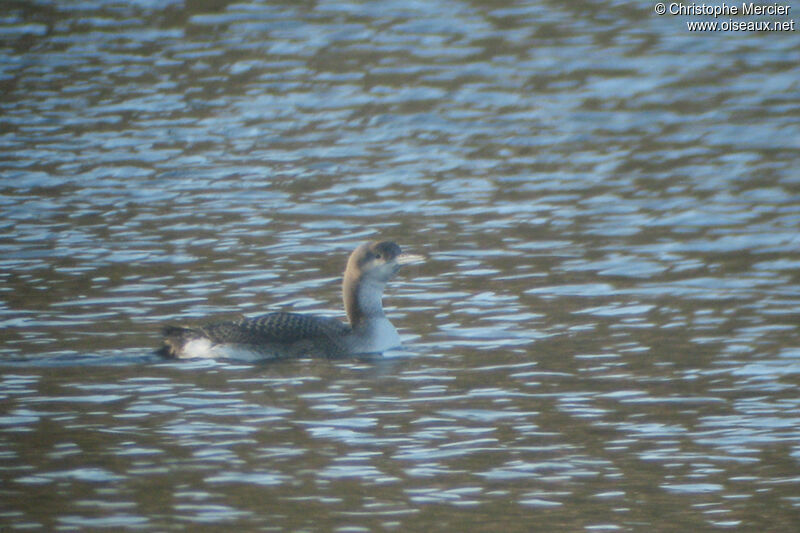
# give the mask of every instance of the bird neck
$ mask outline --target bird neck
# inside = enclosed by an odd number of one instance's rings
[[[343,295],[345,310],[352,329],[356,329],[368,320],[385,317],[382,306],[382,298],[385,282],[367,278],[359,278],[355,276],[346,274],[343,283]]]

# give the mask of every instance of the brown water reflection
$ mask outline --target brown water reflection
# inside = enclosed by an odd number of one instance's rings
[[[112,527],[145,530],[190,529],[560,531],[795,530],[799,511],[800,412],[798,339],[800,198],[797,193],[798,119],[797,41],[794,33],[688,33],[683,18],[653,15],[651,7],[632,3],[442,2],[193,3],[136,1],[124,5],[98,0],[72,4],[10,2],[0,20],[0,294],[0,469],[3,528],[54,531]],[[168,363],[151,356],[162,323],[222,318],[279,308],[337,316],[343,259],[355,244],[381,236],[432,258],[398,280],[385,297],[390,316],[406,338],[406,348],[378,360],[302,361],[255,365],[218,362]]]

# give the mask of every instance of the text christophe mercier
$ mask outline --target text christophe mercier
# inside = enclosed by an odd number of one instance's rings
[[[729,17],[744,16],[768,17],[773,16],[788,16],[791,11],[792,5],[775,3],[769,4],[759,4],[751,2],[744,2],[740,4],[726,3],[717,4],[672,2],[673,3],[657,2],[654,7],[656,15],[688,16],[698,16],[718,18],[727,17],[723,22],[694,20],[686,23],[689,31],[796,31],[795,20],[791,19],[777,20],[735,20]]]
[[[792,6],[784,4],[761,4],[751,3],[731,4],[723,3],[718,5],[702,3],[688,3],[674,2],[667,5],[666,12],[672,15],[709,16],[717,17],[722,16],[736,16],[740,15],[745,16],[784,16],[789,14]]]

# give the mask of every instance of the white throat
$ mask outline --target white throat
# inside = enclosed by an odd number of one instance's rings
[[[386,283],[373,279],[367,278],[361,280],[356,289],[356,302],[362,319],[367,320],[385,317],[382,305],[382,299],[383,293]]]
[[[350,351],[354,353],[371,353],[382,352],[400,345],[401,341],[398,332],[391,322],[385,316],[382,305],[382,296],[386,282],[372,278],[364,277],[351,289],[354,293],[351,301],[355,303],[356,311],[352,314],[355,319],[351,324],[353,331],[347,336],[345,343]]]

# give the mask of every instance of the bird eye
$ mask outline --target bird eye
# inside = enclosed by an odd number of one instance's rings
[[[378,253],[375,255],[376,259],[381,259],[381,255],[382,254]]]

